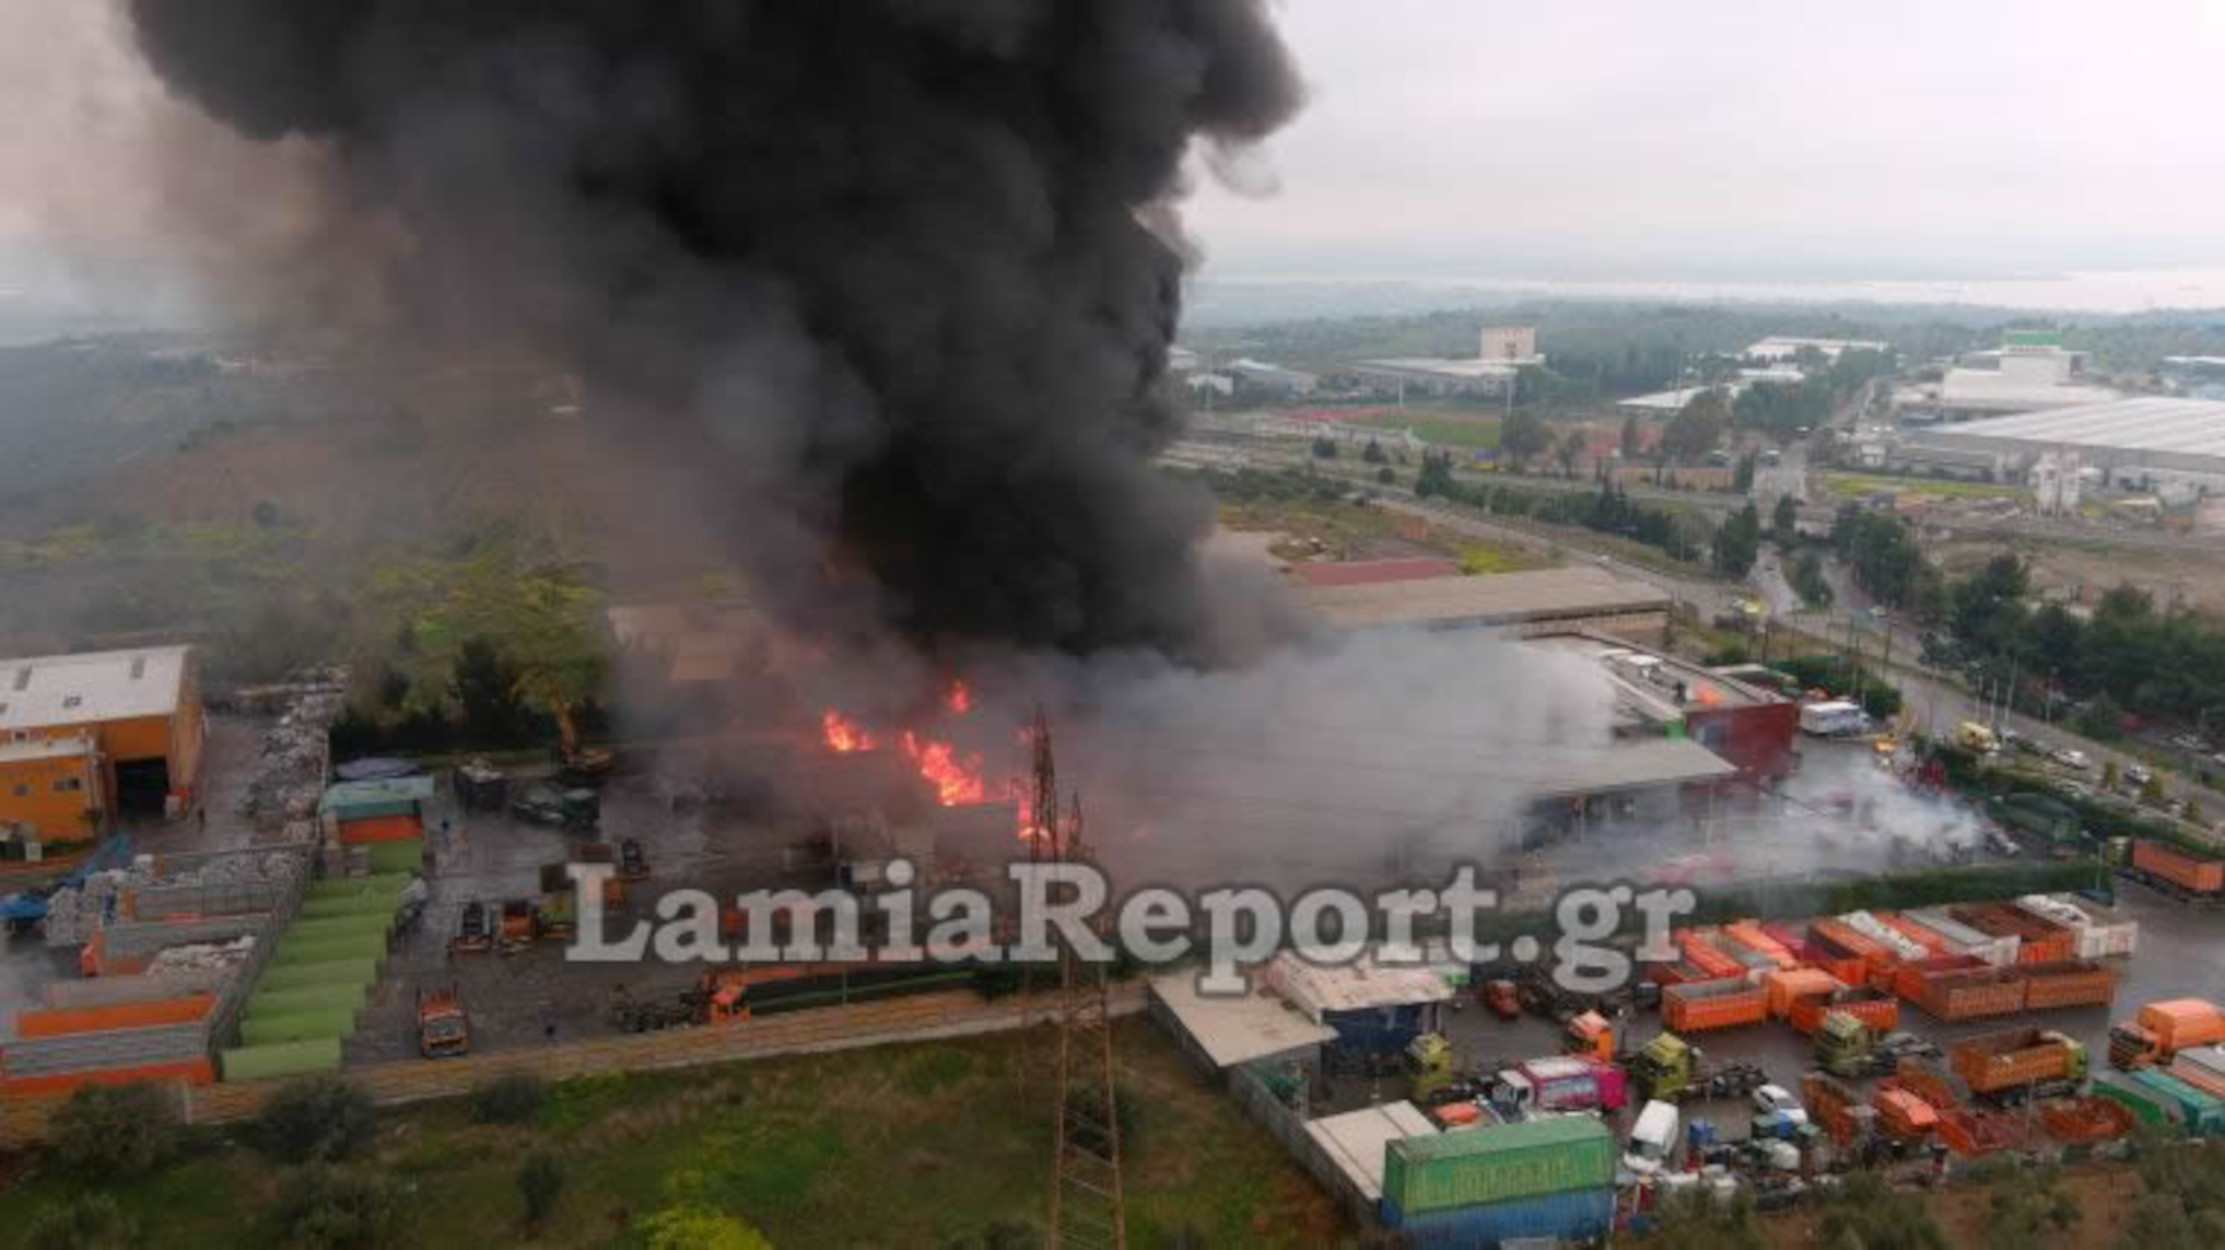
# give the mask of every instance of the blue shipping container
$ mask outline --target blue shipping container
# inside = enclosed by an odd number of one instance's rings
[[[1342,1060],[1397,1056],[1428,1026],[1425,1005],[1400,1005],[1390,1007],[1325,1013],[1324,1023],[1339,1035],[1329,1046]]]
[[[1615,1213],[1615,1194],[1611,1186],[1596,1189],[1572,1191],[1484,1205],[1437,1210],[1403,1218],[1393,1202],[1385,1198],[1381,1212],[1383,1225],[1416,1246],[1492,1247],[1507,1239],[1536,1238],[1579,1240],[1602,1237],[1609,1231]]]

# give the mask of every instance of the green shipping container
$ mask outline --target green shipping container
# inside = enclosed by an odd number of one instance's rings
[[[1509,1125],[1458,1130],[1433,1136],[1395,1140],[1387,1147],[1383,1184],[1384,1198],[1409,1215],[1607,1186],[1613,1183],[1617,1153],[1615,1137],[1605,1124],[1591,1117],[1569,1116]]]
[[[255,988],[260,991],[271,991],[330,986],[366,986],[377,980],[379,963],[375,958],[366,957],[280,966],[275,963],[266,969],[257,980]]]
[[[341,985],[272,990],[257,990],[249,999],[246,1010],[250,1014],[285,1014],[302,1010],[320,1010],[342,1008],[353,1010],[361,1006],[367,996],[367,987],[360,985]]]
[[[220,1052],[220,1078],[227,1082],[288,1077],[318,1073],[337,1073],[341,1064],[341,1041],[337,1038],[322,1038],[230,1049]]]
[[[278,950],[272,961],[272,966],[289,966],[363,958],[383,959],[387,949],[387,938],[383,932],[370,932],[306,940],[285,936],[280,937]]]
[[[409,882],[408,874],[396,872],[375,874],[358,877],[329,878],[313,882],[305,892],[305,899],[321,899],[370,896],[396,898]]]
[[[297,923],[366,914],[392,914],[399,906],[399,898],[380,895],[350,895],[305,900],[297,916]]]
[[[305,1011],[263,1015],[249,1015],[242,1019],[240,1029],[243,1044],[250,1047],[321,1038],[341,1039],[354,1032],[358,1012],[343,1009],[331,1009],[320,1011]]]
[[[2225,1130],[2225,1103],[2188,1083],[2166,1073],[2150,1069],[2131,1073],[2128,1078],[2151,1097],[2164,1104],[2185,1131],[2191,1136],[2210,1136]]]
[[[369,863],[375,873],[410,872],[421,868],[423,863],[423,843],[421,839],[369,843]]]

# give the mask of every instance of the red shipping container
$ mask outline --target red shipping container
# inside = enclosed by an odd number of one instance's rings
[[[423,838],[423,826],[418,816],[411,814],[403,814],[362,818],[341,822],[338,827],[338,840],[345,845],[359,845],[375,843],[416,840]]]
[[[204,1018],[214,1005],[214,996],[205,993],[173,998],[121,1003],[95,1007],[26,1010],[17,1015],[17,1033],[24,1039],[44,1038],[85,1033],[190,1023]]]

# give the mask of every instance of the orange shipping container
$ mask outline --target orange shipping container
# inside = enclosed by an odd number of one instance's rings
[[[1793,1028],[1801,1034],[1812,1036],[1818,1029],[1825,1014],[1831,1011],[1844,1011],[1854,1016],[1874,1032],[1885,1033],[1897,1028],[1899,1021],[1899,1000],[1879,990],[1865,986],[1841,991],[1835,994],[1806,996],[1793,1001],[1787,1017]]]
[[[2113,999],[2118,977],[2115,968],[2088,961],[2028,965],[2023,968],[2027,978],[2026,1010],[2044,1010],[2083,1006],[2108,1005]]]
[[[49,1094],[66,1094],[83,1085],[118,1085],[142,1082],[159,1084],[175,1082],[198,1086],[214,1083],[214,1068],[209,1058],[201,1057],[189,1060],[121,1068],[88,1070],[0,1080],[0,1097],[15,1098]]]
[[[1949,909],[1949,915],[1954,919],[1991,936],[2014,936],[2020,939],[2017,963],[2050,963],[2073,959],[2076,954],[2076,936],[2066,928],[2018,909],[1997,904],[1984,904]]]
[[[339,841],[345,845],[352,845],[415,840],[423,838],[423,826],[418,816],[411,814],[401,814],[363,818],[341,822],[338,827]]]
[[[1880,912],[1874,913],[1881,922],[1913,941],[1923,946],[1936,957],[1961,953],[1940,934],[1916,921],[1898,913]]]
[[[1785,945],[1767,933],[1755,920],[1743,920],[1725,926],[1725,932],[1747,947],[1761,952],[1785,971],[1797,967],[1798,960]]]
[[[205,993],[176,998],[122,1003],[95,1007],[28,1010],[18,1014],[17,1033],[24,1039],[44,1038],[83,1033],[190,1023],[204,1018],[213,1006],[214,996]]]
[[[1746,971],[1744,966],[1717,949],[1696,932],[1686,931],[1681,938],[1681,947],[1687,960],[1708,974],[1709,978],[1725,978],[1743,976]]]
[[[1935,1018],[1950,1022],[2019,1013],[2024,1007],[2026,980],[2021,974],[2005,970],[1989,970],[1949,973],[1927,978],[1917,1004]]]
[[[1712,981],[1682,984],[1668,987],[1663,992],[1662,1010],[1664,1023],[1671,1031],[1681,1034],[1757,1023],[1767,1019],[1768,994],[1761,987],[1736,979],[1721,979]]]
[[[1894,991],[1903,999],[1913,1002],[1920,1002],[1930,977],[1955,973],[1984,970],[1990,966],[1975,957],[1960,955],[1944,955],[1927,960],[1903,964],[1896,971]]]
[[[2136,840],[2133,846],[2132,866],[2194,893],[2211,894],[2225,890],[2225,862],[2196,857],[2163,843],[2149,840]]]
[[[1830,994],[1845,988],[1845,983],[1818,968],[1769,973],[1763,983],[1768,995],[1770,1016],[1785,1019],[1797,999]]]

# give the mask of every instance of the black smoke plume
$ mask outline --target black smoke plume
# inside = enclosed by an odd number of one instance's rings
[[[389,326],[458,348],[524,343],[584,379],[592,412],[678,445],[718,487],[704,521],[733,531],[764,594],[800,619],[856,606],[929,649],[984,641],[1077,651],[1136,645],[1206,659],[1231,631],[1195,555],[1211,514],[1203,498],[1162,480],[1148,458],[1177,433],[1160,378],[1178,310],[1180,259],[1147,222],[1163,221],[1188,144],[1238,145],[1268,134],[1295,109],[1299,93],[1284,52],[1256,0],[470,0],[129,0],[138,45],[170,89],[252,139],[308,138],[335,156],[336,201],[366,224],[351,270],[375,259]]]

